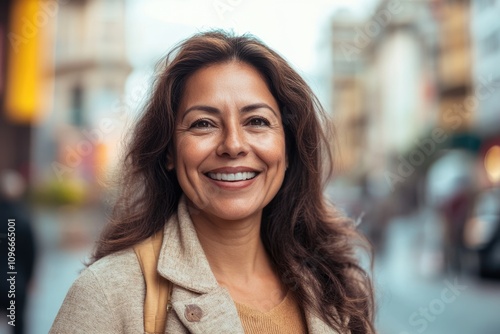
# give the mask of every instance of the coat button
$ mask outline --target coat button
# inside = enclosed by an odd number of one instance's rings
[[[203,315],[203,311],[202,310],[199,306],[194,304],[189,304],[191,305],[186,305],[185,312],[184,314],[186,319],[190,322],[199,322],[201,319]]]

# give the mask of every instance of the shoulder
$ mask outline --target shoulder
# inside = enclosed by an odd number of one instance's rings
[[[127,290],[132,286],[140,285],[143,281],[142,273],[135,254],[132,249],[128,249],[107,256],[98,260],[82,271],[80,275],[72,285],[71,290],[81,290],[89,292],[93,294],[104,294],[108,300],[112,297],[117,297],[117,294],[121,293],[125,296],[127,295],[122,292]]]
[[[97,261],[84,270],[80,276],[74,284],[75,287],[79,287],[86,290],[92,289],[89,293],[101,295],[110,306],[114,307],[117,305],[127,306],[143,300],[144,288],[144,278],[139,264],[136,255],[132,249],[128,249],[107,256]],[[131,311],[126,308],[115,308],[114,312],[120,317],[123,316],[122,311]]]
[[[143,278],[140,267],[133,249],[127,249],[104,257],[95,262],[83,271],[79,279],[82,280],[94,280],[99,282],[103,287],[118,288],[123,284],[129,285],[142,282]]]
[[[84,270],[70,288],[55,320],[50,333],[64,333],[68,332],[77,333],[123,333],[136,332],[143,329],[137,326],[142,324],[142,302],[144,294],[144,280],[133,249],[128,249],[105,257],[97,261]]]

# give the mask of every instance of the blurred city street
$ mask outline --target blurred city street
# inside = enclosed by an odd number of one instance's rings
[[[389,227],[385,257],[377,257],[375,265],[375,287],[377,295],[378,319],[378,327],[380,334],[415,334],[419,333],[436,334],[452,333],[463,334],[500,334],[500,281],[495,282],[480,280],[469,277],[445,276],[440,275],[430,278],[424,278],[418,271],[418,260],[415,252],[418,245],[418,235],[422,222],[399,221]]]

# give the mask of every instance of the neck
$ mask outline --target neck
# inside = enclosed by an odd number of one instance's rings
[[[272,266],[264,247],[260,237],[261,214],[243,220],[235,221],[227,221],[215,218],[208,215],[191,215],[194,226],[201,244],[211,268],[216,278],[221,284],[230,285],[238,285],[248,283],[253,277],[272,274]]]

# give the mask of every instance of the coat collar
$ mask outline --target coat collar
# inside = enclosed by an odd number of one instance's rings
[[[228,291],[219,285],[213,273],[200,243],[195,229],[189,214],[185,196],[182,196],[179,202],[177,213],[173,215],[165,225],[163,241],[157,267],[159,274],[175,284],[202,295],[187,300],[174,302],[173,306],[177,313],[181,313],[185,303],[192,304],[196,303],[202,305],[216,298],[232,301]],[[309,333],[338,334],[318,317],[306,309],[305,316]],[[234,318],[238,319],[235,306],[226,308],[224,312],[229,316],[225,320]],[[195,324],[185,323],[192,333],[204,333],[204,328],[191,328]],[[221,299],[219,305],[224,305]]]
[[[165,225],[163,242],[158,263],[158,273],[175,284],[198,293],[208,293],[218,287],[218,283],[210,267],[207,259],[200,243],[195,229],[189,214],[185,196],[182,196],[179,202],[177,213],[173,215]]]

